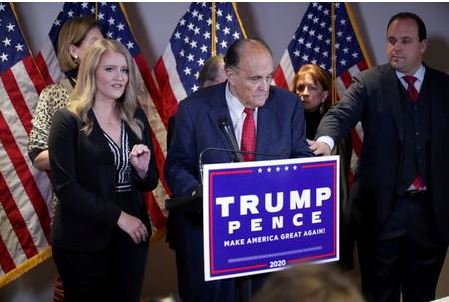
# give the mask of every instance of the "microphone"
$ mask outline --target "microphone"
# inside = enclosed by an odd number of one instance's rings
[[[233,129],[230,125],[229,120],[225,117],[221,117],[218,121],[218,125],[220,129],[224,132],[226,138],[229,145],[232,147],[233,151],[240,151],[237,141],[235,137]],[[243,158],[242,153],[238,152],[234,152],[233,155],[235,163],[236,162],[244,162]]]
[[[280,156],[284,150],[277,154],[271,154],[255,152],[229,149],[223,148],[209,147],[200,152],[198,162],[200,174],[200,184],[196,188],[192,196],[186,196],[168,199],[165,202],[165,206],[167,210],[183,209],[187,212],[194,212],[198,213],[202,208],[202,203],[201,205],[202,197],[203,170],[203,158],[204,154],[214,151],[223,152],[242,155],[243,154],[249,154],[258,155],[275,158]]]
[[[203,172],[203,166],[202,159],[204,154],[209,152],[210,151],[226,152],[229,153],[238,154],[242,157],[242,154],[250,154],[263,156],[276,158],[277,157],[281,156],[284,150],[277,154],[271,154],[263,153],[248,151],[234,150],[230,149],[211,147],[209,147],[200,152],[198,162],[200,174],[200,182],[202,186]]]

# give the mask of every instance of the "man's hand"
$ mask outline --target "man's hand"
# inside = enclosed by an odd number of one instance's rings
[[[309,145],[309,149],[316,155],[328,156],[331,154],[331,150],[328,144],[325,143],[320,141],[307,140],[307,141]]]

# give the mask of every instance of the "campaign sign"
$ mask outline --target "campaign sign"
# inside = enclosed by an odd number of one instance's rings
[[[339,156],[334,156],[309,158],[205,165],[203,177],[204,261],[205,281],[271,272],[299,262],[327,262],[339,260]]]

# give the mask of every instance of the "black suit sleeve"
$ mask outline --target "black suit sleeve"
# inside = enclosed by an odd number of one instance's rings
[[[165,165],[165,176],[174,196],[178,197],[181,196],[190,195],[194,189],[198,186],[199,182],[198,169],[198,156],[196,153],[197,148],[195,128],[194,125],[194,118],[186,100],[180,101],[180,103],[176,114],[173,140],[167,156],[167,159]]]
[[[158,169],[157,169],[154,150],[150,135],[151,131],[148,120],[143,110],[139,108],[136,112],[136,117],[142,122],[143,126],[142,139],[142,143],[146,145],[150,149],[151,155],[147,175],[142,180],[134,170],[135,181],[139,189],[143,191],[148,191],[152,190],[157,187],[159,176]]]
[[[354,81],[337,105],[330,109],[325,115],[321,121],[315,138],[322,136],[329,136],[337,143],[360,121],[362,120],[365,108],[368,101],[368,95],[365,80],[363,77],[355,76]]]
[[[294,158],[311,157],[315,155],[309,149],[306,137],[306,125],[304,117],[304,112],[302,104],[298,101],[295,101],[295,106],[293,112],[292,121],[291,126],[292,124],[292,144],[290,158]]]

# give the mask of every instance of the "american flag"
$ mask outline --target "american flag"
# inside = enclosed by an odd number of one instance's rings
[[[163,101],[158,108],[159,113],[165,125],[167,125],[168,120],[177,110],[178,103],[199,88],[198,81],[199,71],[206,60],[213,55],[225,54],[229,46],[236,40],[246,37],[235,3],[221,3],[209,2],[207,3],[192,3],[187,11],[178,23],[162,56],[158,60],[153,71],[157,81]]]
[[[45,85],[22,34],[12,6],[8,3],[0,3],[0,150],[0,287],[17,278],[22,274],[50,256],[49,239],[50,224],[49,203],[51,196],[49,179],[46,174],[34,169],[27,154],[28,136],[31,130],[31,123],[32,113],[38,99],[38,95]]]
[[[165,145],[166,139],[159,135],[161,128],[165,132],[165,127],[161,121],[154,104],[154,100],[160,100],[160,96],[156,87],[150,71],[131,30],[126,14],[125,9],[122,4],[110,2],[102,3],[85,2],[83,3],[74,2],[70,3],[65,3],[54,22],[49,32],[48,39],[36,58],[39,68],[46,79],[46,83],[49,84],[64,77],[59,68],[56,55],[57,51],[57,41],[60,29],[65,22],[75,16],[92,16],[97,18],[103,33],[106,38],[115,39],[119,41],[127,47],[134,59],[149,93],[149,100],[142,100],[142,105],[148,114],[149,121],[153,132],[151,134],[153,142],[156,159],[161,176],[158,187],[151,193],[146,194],[146,199],[152,223],[157,228],[163,227],[166,223],[166,213],[163,208],[163,204],[168,195],[167,193],[168,187],[165,182],[163,175],[163,166],[165,159],[164,152],[166,149]]]
[[[341,96],[351,84],[353,76],[370,67],[371,64],[359,35],[357,26],[350,7],[349,3],[311,3],[304,15],[298,28],[283,55],[274,75],[274,81],[276,85],[292,90],[295,73],[304,64],[313,63],[319,65],[323,68],[329,70],[333,75],[337,92]],[[359,123],[352,133],[353,149],[353,155],[351,161],[352,170],[354,170],[360,153],[363,136],[363,131]],[[334,12],[334,22],[331,21],[332,12]],[[332,54],[335,54],[334,65],[332,61]]]

